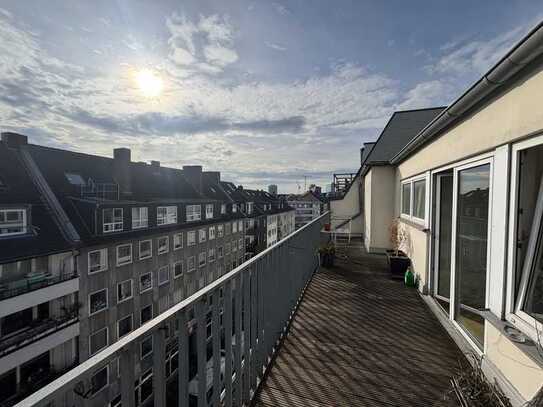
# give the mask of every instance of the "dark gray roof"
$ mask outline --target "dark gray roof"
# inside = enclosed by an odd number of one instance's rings
[[[447,107],[430,108],[417,110],[402,111],[394,112],[378,139],[371,152],[364,163],[365,165],[388,164],[393,157],[406,145],[430,122]]]

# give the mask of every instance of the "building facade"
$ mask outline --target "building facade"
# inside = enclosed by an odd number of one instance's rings
[[[317,218],[322,213],[322,202],[310,190],[304,194],[300,195],[289,195],[287,199],[288,205],[295,209],[295,228],[297,229]]]

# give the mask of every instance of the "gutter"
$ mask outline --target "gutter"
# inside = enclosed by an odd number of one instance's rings
[[[395,164],[399,163],[430,139],[435,137],[446,128],[456,123],[472,108],[483,100],[491,93],[506,83],[523,68],[543,53],[543,21],[536,26],[480,79],[424,128],[401,150],[391,159],[390,163]]]

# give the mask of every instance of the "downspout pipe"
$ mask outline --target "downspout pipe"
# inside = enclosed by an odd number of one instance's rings
[[[391,164],[399,163],[415,150],[422,146],[425,142],[456,122],[468,111],[499,87],[506,83],[523,68],[543,53],[543,22],[541,22],[533,29],[478,81],[423,129],[401,150],[391,160]]]

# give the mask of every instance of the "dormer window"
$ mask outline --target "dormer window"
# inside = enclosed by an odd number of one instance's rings
[[[253,212],[253,202],[248,202],[247,205],[247,212],[248,214],[252,214]]]
[[[0,236],[7,236],[18,235],[27,233],[27,216],[26,209],[22,208],[16,209],[0,209]]]
[[[226,204],[221,204],[221,214],[226,214]]]
[[[206,207],[206,219],[212,219],[213,217],[213,204],[207,204]]]
[[[177,206],[165,206],[163,207],[157,207],[157,225],[159,226],[164,225],[173,224],[177,223]]]
[[[103,210],[103,232],[106,233],[114,232],[123,230],[123,208],[108,208]]]
[[[148,208],[146,207],[139,207],[135,208],[132,208],[132,228],[134,229],[143,228],[148,226]]]
[[[235,204],[232,204],[232,212],[235,213],[237,212],[237,204],[233,203]]]
[[[73,185],[80,186],[84,185],[86,184],[84,180],[81,175],[74,173],[65,173],[65,176],[69,183]]]
[[[186,208],[186,218],[187,222],[196,221],[201,220],[201,205],[187,205]]]

